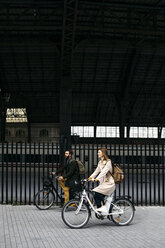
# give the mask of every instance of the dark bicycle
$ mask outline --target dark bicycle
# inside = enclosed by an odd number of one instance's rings
[[[43,176],[43,189],[37,192],[34,198],[34,203],[38,209],[43,210],[47,210],[53,205],[63,204],[64,203],[64,199],[60,193],[59,195],[58,188],[55,187],[53,181],[53,175],[49,173],[49,177],[45,178]],[[75,187],[73,188],[76,190],[70,190],[70,195],[72,195],[72,199],[80,199],[82,192],[81,184],[75,183]],[[89,189],[87,192],[87,193],[90,200],[94,205],[94,199],[93,194]],[[56,181],[58,177],[59,176],[55,176]]]

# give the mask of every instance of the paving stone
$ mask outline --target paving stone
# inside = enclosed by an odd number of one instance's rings
[[[0,205],[0,248],[53,248],[60,247],[65,248],[73,247],[77,248],[112,247],[119,248],[123,247],[128,248],[165,248],[165,207],[136,207],[135,217],[133,221],[130,225],[122,227],[118,226],[106,219],[102,221],[97,219],[93,215],[86,227],[79,229],[69,229],[63,222],[61,216],[61,211],[57,208],[52,208],[46,211],[40,211],[34,206],[22,206]]]

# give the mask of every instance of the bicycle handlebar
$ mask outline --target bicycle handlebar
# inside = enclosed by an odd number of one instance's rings
[[[52,174],[52,172],[49,172],[49,177],[53,178],[53,176],[56,180],[57,179],[59,178],[60,177],[55,174]]]
[[[83,179],[80,181],[85,182],[98,182],[100,180],[94,179]]]

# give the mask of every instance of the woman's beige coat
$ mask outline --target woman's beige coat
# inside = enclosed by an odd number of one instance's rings
[[[110,195],[115,189],[115,183],[113,178],[111,174],[112,172],[112,164],[110,160],[106,161],[107,160],[102,161],[100,160],[96,169],[90,177],[93,179],[95,178],[99,180],[100,182],[99,186],[93,189],[93,191],[98,192],[105,195]]]

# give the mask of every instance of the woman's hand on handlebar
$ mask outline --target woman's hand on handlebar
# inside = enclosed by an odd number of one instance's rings
[[[52,175],[55,175],[56,173],[57,172],[52,172]]]
[[[89,177],[88,180],[93,182],[98,181],[100,180]]]

